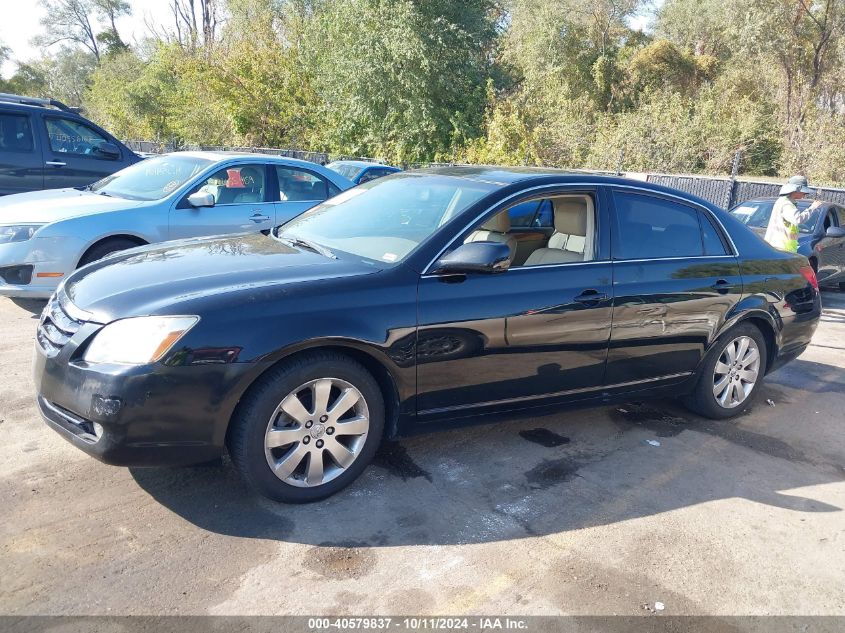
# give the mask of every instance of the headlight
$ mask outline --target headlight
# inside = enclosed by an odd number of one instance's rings
[[[29,240],[42,225],[7,225],[5,226],[0,226],[0,244],[7,243],[24,241]]]
[[[143,364],[155,362],[162,358],[173,345],[192,328],[200,318],[196,316],[168,316],[156,317],[150,316],[122,319],[107,325],[96,334],[83,356],[83,360],[94,363]]]

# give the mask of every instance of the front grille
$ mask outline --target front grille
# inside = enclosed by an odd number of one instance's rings
[[[84,322],[71,317],[63,306],[58,294],[54,294],[49,301],[42,313],[37,333],[37,341],[46,354],[51,357],[57,355],[70,339],[80,328]]]

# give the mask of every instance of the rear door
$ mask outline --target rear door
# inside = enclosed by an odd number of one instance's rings
[[[319,203],[340,193],[339,189],[328,180],[312,171],[296,167],[281,165],[271,166],[274,190],[275,224],[281,225]]]
[[[42,133],[45,161],[44,188],[49,189],[86,186],[129,165],[125,149],[118,145],[121,155],[116,157],[101,155],[96,147],[103,142],[113,143],[113,140],[91,126],[78,120],[56,115],[44,115]]]
[[[670,197],[619,188],[613,191],[615,218],[612,244],[614,288],[613,324],[608,355],[606,383],[610,386],[653,382],[662,379],[676,379],[693,371],[732,307],[742,296],[742,282],[739,267],[728,240],[709,211]]]
[[[275,210],[268,189],[267,165],[258,163],[236,163],[219,169],[192,188],[177,204],[170,214],[170,239],[260,231],[272,228],[274,224]],[[188,195],[199,191],[211,193],[215,200],[214,206],[197,208],[190,205],[187,200]]]
[[[11,111],[0,112],[0,195],[5,195],[43,189],[43,162],[40,149],[36,141],[31,114]]]

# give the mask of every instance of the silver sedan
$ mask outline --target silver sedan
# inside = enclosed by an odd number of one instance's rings
[[[18,194],[0,198],[0,296],[48,298],[64,277],[77,268],[117,251],[157,242],[202,236],[263,231],[284,223],[313,206],[354,186],[350,180],[317,164],[299,160],[258,154],[219,152],[177,152],[144,160],[84,188],[52,190]]]

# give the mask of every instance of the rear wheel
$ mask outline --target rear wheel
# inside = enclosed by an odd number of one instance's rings
[[[103,241],[91,247],[83,256],[79,264],[80,267],[101,259],[106,256],[119,251],[125,250],[140,246],[137,242],[124,238],[111,238]]]
[[[686,405],[696,413],[714,419],[724,419],[738,415],[752,403],[764,374],[767,360],[767,351],[765,341],[759,328],[749,323],[736,326],[719,338],[711,350],[703,366],[694,391],[685,401]]]
[[[363,366],[340,354],[319,352],[304,355],[278,367],[260,379],[241,402],[231,422],[229,436],[229,452],[236,467],[248,483],[261,494],[278,501],[300,503],[319,500],[337,492],[357,478],[372,459],[380,441],[384,424],[384,407],[382,395],[376,382]]]

